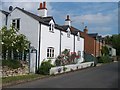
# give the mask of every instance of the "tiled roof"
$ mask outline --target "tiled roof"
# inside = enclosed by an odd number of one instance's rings
[[[87,34],[90,36],[96,39],[96,38],[100,40],[103,40],[102,36],[98,35],[98,33],[90,33],[92,34]]]
[[[19,10],[31,17],[40,22],[44,24],[49,24],[47,23],[42,19],[43,18],[36,15],[25,10],[18,7],[14,8],[16,9],[17,8]]]
[[[3,14],[8,15],[10,13],[5,11],[3,11],[5,10],[0,10]]]
[[[72,34],[77,35],[78,31],[79,32],[81,31],[76,28],[72,26],[70,27],[71,31]]]
[[[96,38],[98,35],[98,33],[92,33],[88,34],[88,35],[94,38]]]
[[[44,22],[48,22],[48,23],[52,20],[55,22],[52,16],[47,16],[49,17],[40,17],[42,18]]]
[[[21,11],[31,17],[43,24],[48,25],[49,25],[50,20],[53,20],[55,22],[52,16],[45,17],[41,17],[32,13],[29,12],[25,10],[18,7],[14,8],[17,9]],[[68,28],[69,27],[71,31],[72,34],[77,35],[77,34],[80,30],[77,29],[71,26],[71,27],[67,25],[61,25],[55,24],[55,28],[57,28],[58,29],[66,32],[66,31]]]
[[[64,25],[61,27],[66,31],[69,27],[71,31],[71,34],[77,35],[77,33],[81,30],[79,30],[72,26]]]

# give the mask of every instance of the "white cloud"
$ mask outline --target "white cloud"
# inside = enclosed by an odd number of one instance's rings
[[[113,10],[113,12],[108,14],[99,13],[95,14],[88,14],[77,16],[75,16],[71,14],[72,17],[71,17],[73,21],[73,24],[75,24],[79,26],[83,29],[85,25],[87,25],[89,30],[89,33],[98,33],[104,35],[107,33],[110,34],[114,31],[112,30],[116,30],[117,32],[118,22],[118,9],[114,9],[116,10]],[[84,22],[84,25],[82,25],[82,22]]]
[[[97,26],[98,27],[92,27],[91,29],[91,33],[97,33],[95,32],[100,33],[102,32],[103,33],[108,33],[108,35],[110,31],[111,33],[112,29],[111,27],[103,27],[105,26],[101,27]]]
[[[112,19],[112,15],[108,14],[110,15],[103,15],[102,13],[98,13],[96,14],[89,14],[78,16],[73,16],[72,18],[75,23],[87,22],[89,24],[96,24],[94,25],[98,24],[101,25],[110,23],[111,22],[113,18]]]

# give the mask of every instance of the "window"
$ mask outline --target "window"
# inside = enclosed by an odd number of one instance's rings
[[[54,32],[54,24],[50,24],[49,29],[49,31]]]
[[[54,48],[52,47],[48,47],[47,50],[47,58],[54,58]]]
[[[80,33],[78,32],[77,40],[80,41]]]
[[[70,37],[70,33],[71,34],[69,30],[67,33],[67,37],[71,38]]]
[[[20,19],[13,19],[12,22],[12,26],[19,30],[20,28]]]

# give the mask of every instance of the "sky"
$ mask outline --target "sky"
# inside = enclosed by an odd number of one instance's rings
[[[88,33],[99,33],[99,35],[103,35],[103,36],[115,34],[118,34],[118,1],[116,0],[109,2],[109,0],[105,0],[100,2],[97,0],[92,0],[88,2],[88,0],[69,0],[65,2],[62,1],[64,0],[57,0],[57,3],[55,0],[49,1],[51,0],[47,1],[48,16],[53,16],[54,19],[57,24],[64,25],[66,17],[66,15],[70,15],[70,18],[72,22],[72,26],[83,31],[84,27],[87,26],[88,28]],[[8,11],[9,6],[18,7],[23,8],[28,11],[38,15],[38,11],[37,10],[41,1],[42,0],[34,0],[34,2],[31,0],[31,2],[27,0],[23,1],[15,0],[17,1],[11,0],[13,1],[8,0],[4,0],[0,5],[2,9]]]

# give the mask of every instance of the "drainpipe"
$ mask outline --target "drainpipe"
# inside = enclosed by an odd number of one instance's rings
[[[99,57],[100,55],[100,38],[99,40]]]
[[[61,54],[61,41],[62,37],[61,39],[61,33],[62,33],[60,29],[60,46],[59,51],[60,49],[59,54],[60,56]]]
[[[37,71],[39,69],[40,61],[40,53],[41,41],[41,23],[39,21],[39,41],[38,54],[38,66]]]
[[[6,15],[6,23],[5,23],[7,27],[8,15]]]
[[[73,50],[75,53],[75,34],[74,37],[74,46]]]
[[[96,38],[95,40],[95,58],[96,56]]]
[[[30,55],[31,51],[30,49],[31,43],[29,43],[29,53],[28,57],[29,55],[28,59],[29,61],[28,62],[29,66],[28,64],[29,70],[29,74],[30,72],[30,57],[31,59]]]

